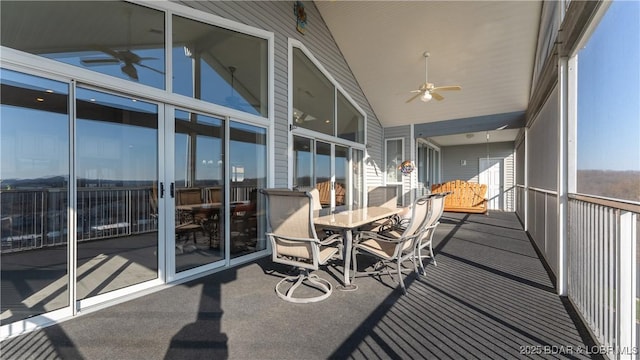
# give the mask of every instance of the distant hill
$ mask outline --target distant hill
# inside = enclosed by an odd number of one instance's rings
[[[640,202],[640,171],[623,171],[601,170],[577,170],[577,193],[586,194],[633,201]]]

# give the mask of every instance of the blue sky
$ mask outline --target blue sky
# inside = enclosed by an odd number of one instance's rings
[[[640,1],[614,1],[587,43],[578,56],[578,169],[623,170],[640,170]]]

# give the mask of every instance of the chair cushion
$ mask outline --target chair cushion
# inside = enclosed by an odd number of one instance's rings
[[[395,244],[387,242],[378,241],[374,239],[368,239],[359,243],[358,246],[362,249],[373,253],[381,257],[385,258],[389,258],[393,257],[396,248]]]

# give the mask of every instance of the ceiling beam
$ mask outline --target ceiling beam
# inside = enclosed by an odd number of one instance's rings
[[[416,124],[414,130],[416,137],[429,137],[458,134],[463,133],[470,133],[482,131],[494,131],[496,130],[522,128],[525,124],[525,111],[514,112],[488,115],[452,120],[433,122],[428,123]]]

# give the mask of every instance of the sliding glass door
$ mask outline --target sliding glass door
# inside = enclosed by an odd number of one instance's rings
[[[293,186],[300,189],[317,188],[320,194],[320,202],[323,207],[335,207],[349,204],[359,206],[363,204],[363,195],[362,191],[364,187],[363,164],[363,150],[356,149],[346,146],[308,138],[300,136],[293,136]]]
[[[1,139],[0,192],[1,212],[2,322],[9,323],[67,307],[76,302],[159,278],[159,263],[158,208],[154,190],[159,178],[159,105],[130,97],[111,94],[78,86],[71,93],[69,83],[58,82],[3,69],[1,78],[3,91],[10,90],[13,96],[2,96],[0,128]],[[17,101],[34,97],[35,101]]]
[[[0,239],[1,297],[0,322],[7,324],[49,312],[70,307],[70,298],[68,244],[69,172],[70,111],[68,107],[70,90],[68,83],[50,80],[13,71],[0,69],[0,80],[3,94],[0,106]]]
[[[75,123],[76,139],[76,180],[77,294],[79,300],[158,278],[158,241],[157,202],[153,192],[154,185],[158,183],[158,110],[159,105],[132,98],[78,87],[76,93],[76,119]]]

